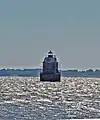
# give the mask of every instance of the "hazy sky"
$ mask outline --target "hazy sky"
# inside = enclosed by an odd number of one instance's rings
[[[14,67],[12,68],[18,67],[22,67],[24,68],[29,67],[33,68],[40,65],[44,56],[50,49],[54,51],[59,58],[60,60],[60,64],[62,64],[62,68],[70,68],[68,69],[74,68],[81,69],[96,68],[100,68],[100,0],[0,0],[0,67]]]

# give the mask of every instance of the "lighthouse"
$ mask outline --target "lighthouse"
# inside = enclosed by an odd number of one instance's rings
[[[43,70],[40,74],[40,81],[46,81],[55,82],[59,81],[60,83],[61,75],[58,69],[58,62],[56,57],[53,53],[52,51],[49,51],[47,56],[44,58],[43,63],[43,67],[42,65],[43,69]]]

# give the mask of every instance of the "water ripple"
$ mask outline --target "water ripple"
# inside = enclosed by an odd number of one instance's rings
[[[0,77],[0,120],[41,120],[57,120],[61,119],[78,118],[76,119],[83,118],[100,118],[100,79],[94,78],[96,79],[86,78],[62,78],[62,82],[52,82],[54,83],[46,82],[41,82],[40,83],[39,78],[27,77]]]

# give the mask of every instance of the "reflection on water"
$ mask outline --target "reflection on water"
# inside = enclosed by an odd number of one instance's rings
[[[62,81],[53,83],[47,82],[41,82],[40,83],[39,78],[17,77],[0,77],[0,120],[56,120],[72,118],[100,118],[100,80],[95,78],[96,79],[82,78],[62,78]]]

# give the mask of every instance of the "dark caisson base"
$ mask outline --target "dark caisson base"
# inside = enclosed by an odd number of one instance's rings
[[[47,81],[50,82],[60,82],[61,81],[61,77],[60,73],[53,74],[47,73],[49,74],[45,73],[40,73],[40,81],[47,82]]]

